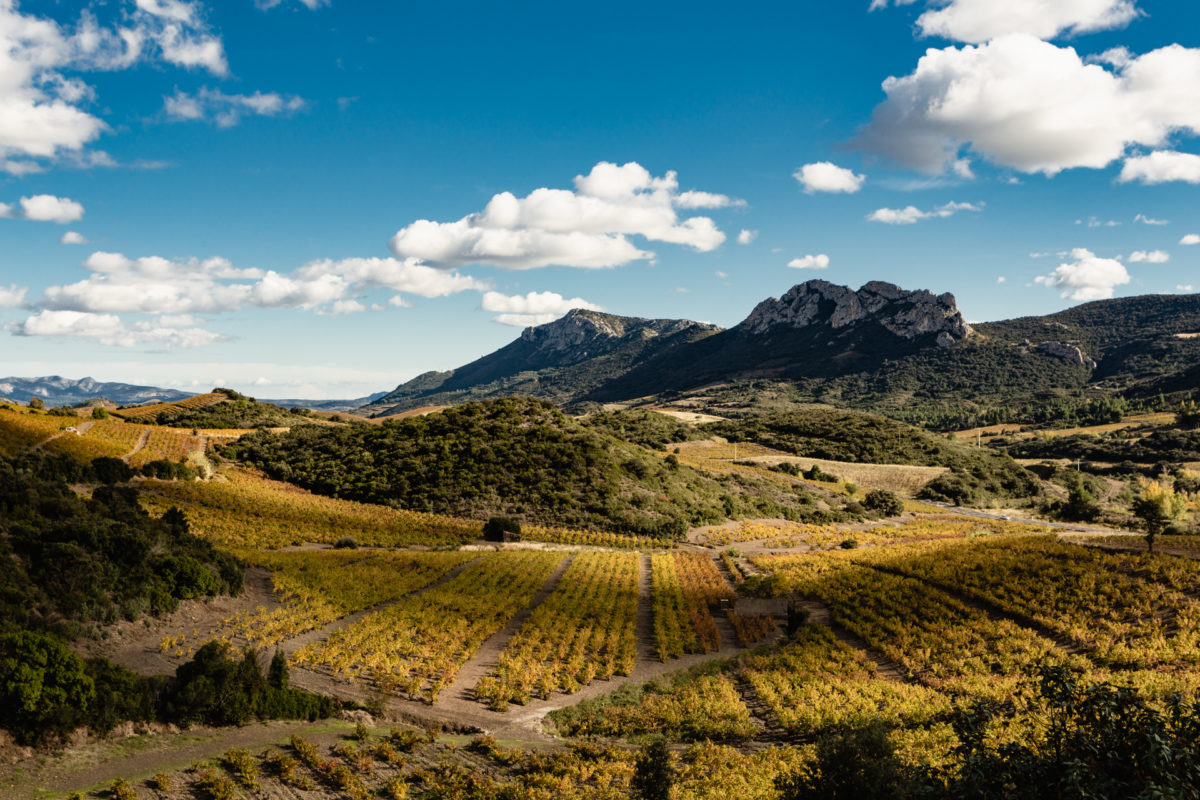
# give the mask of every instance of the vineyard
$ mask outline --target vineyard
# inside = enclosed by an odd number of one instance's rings
[[[238,549],[284,547],[312,542],[332,544],[349,535],[359,544],[390,547],[418,545],[455,546],[480,537],[480,523],[427,513],[403,511],[383,506],[318,496],[279,481],[273,481],[246,470],[225,468],[212,480],[202,482],[146,481],[142,502],[152,513],[160,514],[174,505],[185,513],[194,532],[227,547]]]
[[[92,422],[82,435],[64,435],[46,445],[47,452],[63,453],[81,461],[88,462],[99,457],[121,458],[131,453],[136,447],[147,427],[139,426],[105,420]]]
[[[47,415],[34,412],[14,410],[10,408],[0,408],[0,453],[7,456],[21,453],[53,436],[60,434],[66,428],[76,425],[80,420],[72,418]]]
[[[721,637],[709,608],[719,601],[733,599],[733,591],[722,577],[712,559],[695,553],[657,553],[652,556],[654,627],[657,654],[660,660],[665,661],[690,653],[706,653],[721,649]]]
[[[168,403],[160,403],[129,407],[116,410],[113,414],[122,418],[133,421],[154,419],[162,412],[181,408],[188,409],[205,408],[229,401],[228,395],[218,392],[211,392]]]
[[[270,570],[275,590],[282,602],[281,607],[269,610],[264,608],[239,613],[222,620],[222,624],[197,636],[173,635],[163,640],[159,649],[179,657],[190,655],[200,645],[213,638],[256,648],[270,648],[285,640],[316,629],[350,614],[397,600],[438,580],[455,568],[472,560],[473,554],[454,552],[411,553],[344,550],[278,552],[242,550],[239,554],[248,564]]]
[[[526,704],[532,697],[545,699],[555,692],[571,694],[595,680],[605,680],[615,675],[630,675],[637,659],[636,624],[641,556],[633,554],[584,553],[575,557],[553,593],[536,608],[502,653],[495,674],[483,678],[475,688],[476,696],[495,710],[504,711],[510,703]]]
[[[434,703],[442,689],[452,683],[461,667],[487,638],[504,626],[517,612],[526,607],[566,556],[561,553],[524,552],[488,554],[448,582],[418,596],[375,612],[349,627],[338,630],[325,641],[302,648],[294,654],[295,663],[326,671],[334,676],[354,681],[371,680],[381,691]]]

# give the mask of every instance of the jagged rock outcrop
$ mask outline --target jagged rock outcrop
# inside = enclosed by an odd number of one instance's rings
[[[574,309],[558,320],[541,325],[527,328],[522,332],[520,340],[532,346],[533,350],[550,360],[542,366],[574,364],[610,351],[623,340],[647,340],[663,336],[669,336],[689,329],[717,331],[717,327],[687,320],[652,320],[614,315],[583,309]]]
[[[763,300],[737,329],[752,334],[761,334],[778,325],[801,328],[813,325],[827,325],[834,330],[872,320],[895,335],[908,341],[925,336],[933,336],[940,347],[952,346],[974,335],[974,331],[963,319],[952,293],[936,295],[926,290],[908,291],[887,282],[871,281],[857,291],[822,280],[811,280],[794,287],[778,299]]]
[[[1056,341],[1046,341],[1037,345],[1037,350],[1048,355],[1064,360],[1076,365],[1085,366],[1091,370],[1096,370],[1097,362],[1082,351],[1079,347]]]

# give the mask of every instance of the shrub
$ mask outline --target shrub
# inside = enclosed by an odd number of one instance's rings
[[[334,549],[357,549],[359,545],[356,539],[351,536],[345,536],[338,539],[334,545]]]
[[[885,517],[891,517],[898,516],[903,513],[904,509],[903,501],[897,495],[890,491],[882,489],[877,489],[868,492],[862,501],[862,505],[868,510]]]
[[[483,536],[486,541],[493,542],[503,542],[519,536],[521,531],[520,524],[516,521],[507,517],[495,516],[488,519],[483,528]]]

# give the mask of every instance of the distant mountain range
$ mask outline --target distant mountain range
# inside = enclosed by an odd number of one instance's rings
[[[195,394],[176,390],[114,382],[102,382],[89,377],[77,380],[54,376],[42,377],[12,377],[0,378],[0,397],[27,404],[31,398],[38,397],[49,406],[74,405],[93,400],[105,399],[119,405],[131,405],[182,400]]]
[[[732,407],[770,387],[794,399],[882,409],[962,402],[994,403],[1070,394],[1088,387],[1134,392],[1175,391],[1198,388],[1196,364],[1200,361],[1200,295],[1148,296],[1093,302],[1052,315],[973,325],[966,324],[952,295],[908,290],[883,282],[870,282],[858,290],[815,279],[759,304],[744,321],[729,330],[686,320],[646,320],[577,309],[546,325],[528,328],[511,344],[458,369],[421,374],[359,410],[381,416],[419,407],[514,395],[532,395],[562,404],[623,401],[700,392],[726,399]]]

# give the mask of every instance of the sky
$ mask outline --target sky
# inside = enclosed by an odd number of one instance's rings
[[[1200,289],[1200,5],[1190,0],[872,0],[726,3],[370,3],[359,0],[0,0],[0,375],[85,377],[204,391],[218,384],[266,398],[350,398],[388,389],[424,371],[458,367],[575,308],[735,325],[761,300],[816,278],[857,287],[873,279],[955,295],[968,322],[1044,314],[1096,299]]]

